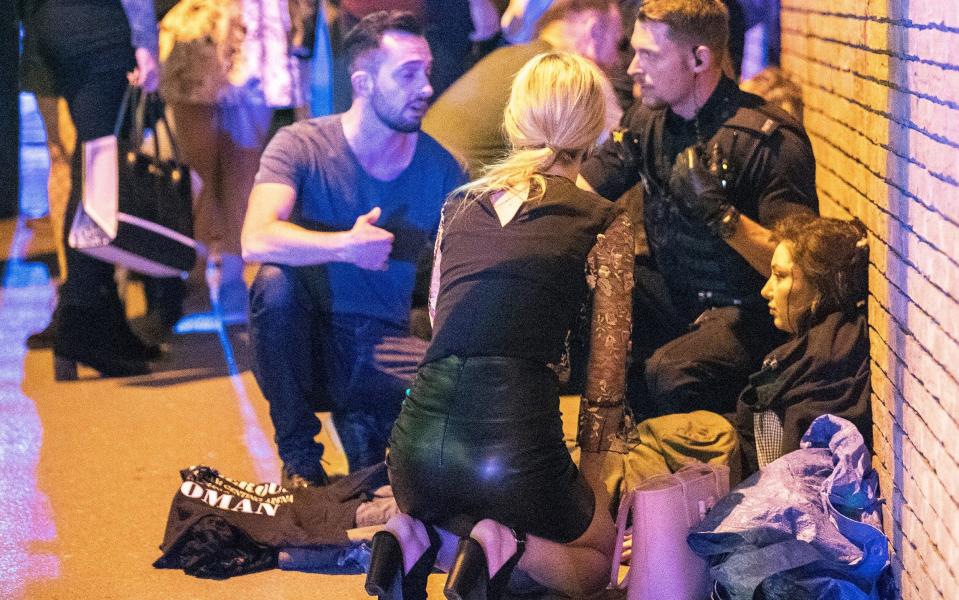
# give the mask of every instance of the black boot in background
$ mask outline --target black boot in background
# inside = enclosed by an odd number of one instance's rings
[[[69,381],[77,379],[77,364],[83,364],[97,370],[103,377],[119,377],[148,374],[149,368],[144,360],[132,355],[121,341],[125,338],[123,331],[117,327],[117,320],[113,311],[104,306],[87,307],[62,305],[55,311],[54,366],[54,376],[57,381]]]

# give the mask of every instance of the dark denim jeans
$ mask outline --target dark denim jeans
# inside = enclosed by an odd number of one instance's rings
[[[275,265],[263,265],[251,288],[251,340],[254,376],[268,402],[280,457],[291,470],[306,476],[314,476],[325,448],[313,440],[322,427],[314,412],[329,409],[352,472],[383,461],[390,432],[418,364],[426,350],[427,342],[407,335],[407,326],[358,315],[333,315],[317,310],[314,293],[307,281],[309,269]]]

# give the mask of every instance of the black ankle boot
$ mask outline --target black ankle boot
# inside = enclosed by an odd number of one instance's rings
[[[54,376],[57,381],[68,381],[77,379],[77,363],[83,364],[96,370],[104,377],[120,377],[146,374],[150,372],[144,361],[126,352],[122,345],[118,343],[115,321],[102,307],[93,307],[59,306],[55,315],[56,323],[53,347],[54,355]]]
[[[525,549],[525,535],[514,532],[513,534],[516,541],[516,551],[510,559],[506,561],[493,577],[489,577],[488,561],[482,546],[473,537],[465,537],[460,540],[455,560],[444,588],[444,594],[447,600],[498,600],[505,592],[512,573]]]
[[[434,565],[441,541],[438,533],[433,527],[425,526],[431,544],[416,562],[408,573],[403,574],[403,550],[398,539],[389,531],[380,531],[374,535],[371,560],[364,588],[369,596],[377,596],[381,600],[425,600],[427,596],[426,591],[427,579]]]

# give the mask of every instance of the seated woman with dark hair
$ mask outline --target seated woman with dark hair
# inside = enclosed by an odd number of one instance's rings
[[[744,475],[753,472],[786,453],[798,449],[800,439],[815,418],[824,414],[833,414],[853,422],[870,445],[871,435],[869,341],[865,310],[868,287],[868,250],[865,227],[861,222],[803,216],[784,219],[774,231],[778,244],[771,262],[771,276],[762,290],[777,328],[793,335],[790,341],[768,354],[759,373],[752,374],[748,385],[739,397],[736,415],[730,418],[738,431],[742,447]]]
[[[799,448],[800,439],[817,417],[830,413],[853,422],[871,447],[869,344],[865,307],[868,285],[868,251],[865,226],[858,220],[848,221],[801,214],[783,219],[773,231],[778,243],[771,262],[771,274],[761,293],[767,299],[775,327],[792,335],[791,339],[768,354],[760,371],[752,375],[737,402],[737,413],[722,416],[706,411],[666,415],[642,421],[629,433],[629,452],[621,459],[615,456],[605,466],[604,477],[613,499],[652,476],[671,473],[692,461],[729,465],[732,485],[783,455]],[[624,546],[623,561],[628,559],[632,543],[630,538]]]

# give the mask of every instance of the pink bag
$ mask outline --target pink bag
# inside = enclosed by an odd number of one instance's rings
[[[693,553],[686,541],[689,530],[700,523],[709,509],[721,498],[729,493],[729,470],[728,466],[694,463],[684,467],[672,475],[659,475],[646,480],[624,496],[620,504],[617,520],[617,538],[611,573],[611,588],[628,589],[627,600],[701,600],[708,596],[706,561]],[[629,570],[623,581],[619,581],[618,574],[626,524],[632,513],[632,556]]]

